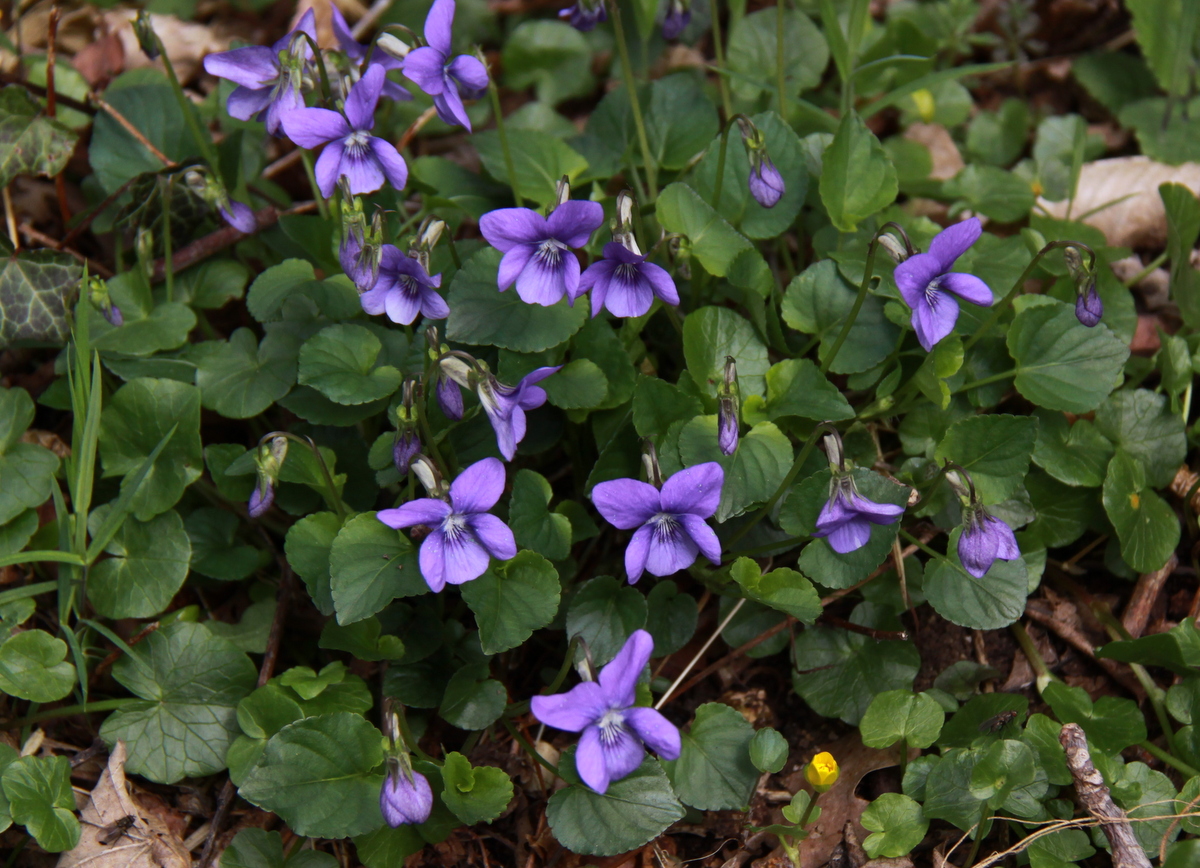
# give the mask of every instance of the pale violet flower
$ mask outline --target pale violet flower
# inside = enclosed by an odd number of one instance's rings
[[[451,58],[452,44],[452,28],[456,5],[454,0],[435,0],[425,22],[425,38],[428,45],[412,50],[404,60],[403,73],[432,98],[439,117],[444,123],[462,125],[469,133],[472,128],[463,103],[463,97],[474,98],[481,96],[488,86],[488,71],[477,57],[462,55]]]
[[[852,477],[848,474],[835,472],[831,485],[831,496],[818,515],[814,537],[827,538],[831,549],[845,555],[866,545],[870,538],[872,524],[881,525],[894,523],[905,511],[903,506],[874,502],[858,493]]]
[[[982,578],[997,559],[1008,560],[1019,558],[1021,554],[1012,529],[1003,521],[990,515],[979,504],[964,509],[964,524],[958,543],[958,554],[965,570],[976,578]]]
[[[489,244],[504,254],[499,267],[497,283],[502,292],[515,283],[518,295],[527,303],[549,306],[568,296],[572,304],[579,293],[581,274],[579,261],[572,249],[584,246],[604,220],[603,208],[599,203],[581,200],[568,200],[555,208],[548,218],[528,208],[503,208],[484,214],[480,221],[480,231]]]

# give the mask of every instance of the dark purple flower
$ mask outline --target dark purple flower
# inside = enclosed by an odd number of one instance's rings
[[[411,430],[407,430],[395,440],[393,452],[394,465],[400,474],[407,474],[412,461],[421,451],[421,443],[416,433]]]
[[[430,276],[416,259],[405,255],[395,245],[385,245],[377,280],[372,289],[362,294],[360,299],[364,311],[375,316],[385,312],[392,322],[405,325],[411,324],[419,314],[429,319],[442,319],[449,315],[449,309],[445,301],[435,289],[441,285],[441,274]]]
[[[399,191],[406,185],[408,171],[405,161],[389,141],[370,135],[375,123],[374,114],[384,80],[384,69],[373,64],[363,76],[351,89],[344,106],[344,114],[321,108],[299,108],[285,115],[283,122],[285,132],[296,144],[309,149],[328,143],[316,163],[315,174],[321,194],[327,198],[331,196],[340,176],[345,175],[348,180],[350,193],[355,195],[375,192],[383,186],[385,180]]]
[[[713,515],[719,505],[725,472],[717,462],[708,462],[679,471],[667,480],[660,491],[651,484],[628,478],[598,483],[593,489],[592,499],[602,516],[615,527],[625,530],[637,528],[624,555],[629,584],[636,583],[645,570],[661,578],[693,565],[699,552],[715,564],[720,564],[721,546],[715,533],[704,520]]]
[[[549,306],[568,296],[572,303],[579,293],[580,269],[578,257],[568,249],[583,247],[605,218],[600,203],[582,200],[570,200],[556,207],[548,218],[526,208],[496,209],[482,216],[479,229],[490,245],[504,254],[498,272],[498,286],[502,292],[515,282],[518,295],[527,303]]]
[[[425,776],[410,769],[401,769],[398,762],[393,761],[382,787],[380,797],[380,808],[386,822],[392,828],[423,823],[429,819],[433,804],[433,796],[431,788]]]
[[[398,529],[422,524],[433,528],[420,544],[419,565],[422,576],[434,592],[440,592],[447,583],[459,585],[477,578],[487,570],[490,562],[489,555],[503,561],[514,557],[517,551],[513,533],[505,523],[488,512],[499,500],[505,486],[505,466],[496,458],[486,458],[465,468],[449,487],[450,503],[434,498],[416,499],[393,509],[381,510],[376,517],[390,527]]]
[[[333,31],[343,52],[353,61],[360,66],[367,56],[369,48],[359,43],[354,37],[348,24],[335,3],[331,5]],[[376,47],[370,54],[370,65],[382,67],[385,72],[402,68],[403,62]],[[381,96],[394,100],[412,100],[412,94],[400,84],[385,77]]]
[[[1075,312],[1079,322],[1089,328],[1094,327],[1101,321],[1103,313],[1103,303],[1097,291],[1095,282],[1091,281],[1083,293],[1077,294]]]
[[[459,385],[450,378],[439,371],[436,389],[437,400],[444,415],[449,419],[455,421],[461,420],[464,412],[464,404],[462,395]]]
[[[990,306],[994,301],[991,289],[980,279],[970,274],[949,272],[955,261],[981,236],[982,228],[978,218],[971,218],[941,231],[931,242],[929,252],[914,255],[895,267],[894,278],[904,300],[912,310],[912,325],[922,346],[927,352],[953,331],[960,311],[955,296],[977,305]]]
[[[274,486],[268,480],[263,480],[254,489],[248,502],[248,513],[251,518],[257,518],[264,514],[273,504],[275,493]]]
[[[246,234],[252,234],[257,226],[255,215],[250,207],[238,201],[230,200],[228,208],[221,207],[219,211],[223,219],[231,226]]]
[[[594,318],[602,308],[607,308],[615,317],[636,317],[645,314],[650,308],[656,296],[666,304],[679,305],[679,297],[674,281],[665,269],[647,260],[647,256],[634,252],[618,242],[608,242],[603,249],[603,258],[589,266],[580,276],[577,288],[570,298],[572,302],[580,295],[591,289],[591,314]]]
[[[558,14],[559,18],[565,20],[573,27],[580,31],[585,32],[591,31],[597,24],[607,20],[607,11],[604,0],[579,0],[574,5],[560,10]]]
[[[601,670],[598,681],[584,681],[563,694],[533,697],[530,702],[532,713],[542,723],[565,731],[582,733],[575,757],[576,769],[582,781],[598,793],[605,793],[610,783],[626,777],[642,763],[647,745],[665,760],[676,760],[682,751],[679,730],[655,709],[635,706],[637,681],[651,657],[654,643],[649,633],[640,629],[633,632],[617,656]]]
[[[468,55],[460,55],[451,59],[452,28],[455,11],[455,0],[435,0],[425,22],[425,38],[428,46],[415,49],[408,54],[403,65],[403,73],[432,98],[439,117],[447,124],[458,124],[471,131],[471,124],[462,101],[463,97],[476,99],[488,88],[488,71],[478,58]]]
[[[562,365],[535,369],[513,386],[505,386],[489,376],[478,384],[477,393],[497,436],[497,446],[506,460],[511,460],[515,454],[517,444],[523,440],[526,432],[525,411],[542,406],[547,399],[546,391],[536,384],[560,370]]]
[[[677,39],[691,21],[691,9],[676,0],[672,0],[669,4],[667,12],[662,23],[662,35],[665,40],[671,41]]]
[[[858,493],[850,475],[835,475],[830,498],[818,516],[814,537],[827,538],[831,549],[841,554],[850,553],[862,547],[870,540],[870,524],[884,525],[894,523],[906,510],[903,506],[876,503]]]
[[[378,279],[382,257],[382,248],[378,245],[373,246],[365,244],[362,235],[352,231],[348,231],[339,246],[339,261],[345,273],[354,283],[360,293],[365,293],[374,288]],[[374,259],[377,252],[379,259]]]
[[[769,157],[762,155],[756,165],[752,165],[748,180],[749,189],[754,199],[764,208],[771,208],[775,206],[784,194],[786,190],[784,179]]]
[[[958,554],[965,570],[976,578],[983,578],[996,559],[1011,560],[1021,556],[1013,531],[1005,522],[990,515],[979,506],[964,509],[964,526],[958,542]]]
[[[718,444],[722,454],[731,455],[736,452],[739,440],[739,426],[737,410],[736,406],[731,399],[721,399],[718,408]]]
[[[101,311],[107,321],[114,327],[119,327],[123,325],[123,315],[117,304],[110,304]]]
[[[316,37],[314,10],[309,9],[301,19],[296,28],[271,46],[248,46],[205,56],[204,67],[209,74],[229,80],[238,85],[228,99],[227,110],[231,117],[245,121],[265,112],[263,119],[269,134],[278,135],[284,114],[304,106],[300,88],[302,68],[312,56],[311,48],[303,36]],[[295,56],[290,53],[294,40],[299,42]]]

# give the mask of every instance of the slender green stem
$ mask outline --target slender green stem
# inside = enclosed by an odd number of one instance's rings
[[[32,835],[25,833],[21,840],[12,850],[9,857],[4,864],[4,868],[13,868],[17,864],[17,860],[27,844],[32,840]]]
[[[64,706],[35,713],[26,717],[4,723],[0,727],[7,730],[16,729],[46,720],[56,719],[80,714],[114,710],[143,701],[134,697],[127,697],[82,704]]]
[[[166,290],[166,298],[168,302],[174,301],[174,277],[171,220],[173,185],[171,176],[161,179],[163,200],[163,238],[164,258],[163,262]]]
[[[1123,281],[1123,285],[1127,288],[1134,287],[1167,261],[1169,252],[1165,251],[1149,263],[1140,271],[1127,280]]]
[[[985,836],[985,832],[984,828],[991,816],[989,804],[985,801],[981,808],[979,824],[968,857],[964,864],[968,868],[974,865],[982,840]]]
[[[260,440],[260,444],[270,438],[281,436],[298,443],[309,449],[315,457],[321,470],[324,484],[327,491],[326,500],[335,511],[340,521],[344,521],[346,517],[346,509],[335,483],[322,454],[316,443],[308,437],[294,434],[289,432],[277,431],[266,435]]]
[[[396,711],[396,718],[399,728],[401,737],[406,747],[420,759],[431,762],[436,762],[431,756],[426,753],[420,748],[418,739],[414,735],[406,718],[405,708],[397,706]]]
[[[776,66],[777,82],[776,82],[780,116],[786,120],[786,70],[785,47],[785,34],[786,12],[785,0],[776,0],[777,9],[776,34],[776,41],[777,61]]]
[[[964,344],[964,352],[972,348],[997,322],[1023,288],[1025,283],[1044,256],[1056,249],[1071,247],[1088,254],[1090,258],[1089,268],[1094,267],[1095,261],[1095,253],[1090,247],[1079,242],[1064,240],[1050,242],[1037,253],[1001,302],[993,306],[988,318]]]
[[[881,229],[872,240],[869,247],[862,280],[853,306],[835,342],[827,356],[820,366],[820,372],[823,376],[828,372],[841,347],[845,342],[864,303],[869,287],[878,245],[879,235],[885,230]]]
[[[1183,762],[1161,748],[1149,741],[1143,741],[1139,746],[1158,759],[1182,773],[1185,777],[1190,778],[1200,775],[1200,771],[1188,764]]]
[[[447,478],[451,475],[451,469],[442,456],[439,449],[425,410],[424,401],[415,401],[414,405],[418,418],[418,423],[425,438],[432,457]],[[427,377],[425,382],[432,382],[432,379]]]
[[[800,818],[796,826],[802,828],[807,824],[812,813],[815,807],[820,794],[814,792]]]
[[[718,154],[717,166],[712,203],[713,210],[718,211],[723,189],[723,179],[726,161],[729,130],[732,121],[730,120],[722,128]]]
[[[809,436],[786,477],[766,504],[744,525],[737,532],[732,535],[726,544],[726,548],[731,548],[743,537],[763,518],[771,512],[773,508],[795,481],[822,432],[822,428],[818,426]]]
[[[1015,377],[1017,372],[1016,368],[1008,371],[994,374],[966,384],[955,390],[954,394],[961,393]]]
[[[1044,659],[1036,647],[1021,621],[1015,621],[1009,628],[1020,647],[1039,678],[1048,681],[1057,680],[1050,671]]]
[[[55,562],[69,564],[76,566],[82,566],[85,562],[79,555],[69,551],[47,550],[21,551],[14,554],[0,557],[0,567],[19,564],[42,562]]]
[[[718,89],[726,120],[732,116],[732,105],[727,78],[724,72],[725,64],[722,30],[718,0],[711,0],[712,31]]]
[[[313,197],[317,204],[320,215],[323,220],[329,220],[329,215],[328,206],[324,197],[321,193],[316,181],[311,154],[306,150],[301,150],[301,159],[311,190]]]
[[[32,584],[22,587],[0,592],[0,607],[17,600],[29,598],[53,591],[57,586],[57,582],[49,581]]]
[[[650,199],[657,199],[657,164],[650,147],[625,34],[620,7],[620,0],[614,0],[610,4],[613,20],[613,28],[622,67],[622,71],[626,87],[629,93],[631,109],[645,166],[647,190]]]
[[[528,741],[516,728],[510,720],[502,717],[501,722],[512,736],[529,756],[557,777],[561,779],[564,779],[557,766],[551,763],[543,757],[537,751]]]
[[[488,89],[495,117],[498,136],[501,145],[501,149],[515,205],[520,208],[523,203],[518,184],[502,111],[499,92],[494,80],[489,72]]]
[[[169,55],[160,38],[155,34],[155,40],[176,100],[201,156],[213,171],[217,171],[219,165],[210,140],[206,137],[197,117],[195,107],[185,95],[174,70]]]

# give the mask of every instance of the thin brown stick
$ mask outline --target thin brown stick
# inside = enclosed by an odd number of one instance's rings
[[[420,115],[405,131],[402,136],[398,145],[398,150],[403,150],[409,145],[411,141],[427,123],[429,123],[436,114],[436,106],[431,106]]]
[[[1152,608],[1159,596],[1165,583],[1178,565],[1178,559],[1173,553],[1164,566],[1158,570],[1140,575],[1122,618],[1123,626],[1133,638],[1140,638],[1146,629]]]
[[[1041,610],[1036,601],[1029,601],[1025,613],[1027,617],[1053,632],[1070,645],[1091,659],[1100,666],[1116,681],[1128,691],[1140,699],[1143,694],[1141,686],[1124,671],[1117,662],[1106,658],[1096,658],[1095,648],[1089,639],[1070,625],[1060,621],[1047,612]]]
[[[910,637],[906,631],[890,631],[880,630],[856,624],[826,612],[819,617],[818,621],[826,623],[831,626],[870,637],[879,641],[888,640],[907,641]]]
[[[1092,762],[1083,729],[1077,724],[1069,723],[1064,725],[1060,734],[1060,741],[1065,751],[1067,764],[1073,778],[1076,791],[1082,805],[1090,814],[1101,822],[1101,828],[1111,844],[1113,868],[1150,868],[1151,864],[1137,840],[1127,816],[1113,801],[1108,788]]]
[[[301,160],[304,150],[298,147],[266,166],[260,175],[265,178],[272,178],[297,164]]]
[[[100,263],[90,259],[83,254],[71,248],[65,246],[60,242],[34,228],[26,223],[19,225],[19,232],[32,242],[68,254],[86,266],[90,272],[106,279],[115,276],[112,271]]]
[[[48,88],[26,81],[17,79],[13,77],[0,75],[0,85],[16,85],[21,87],[36,96],[49,100],[49,93]],[[96,108],[84,102],[72,98],[56,90],[55,97],[56,101],[64,106],[89,115],[96,115]]]
[[[111,205],[137,180],[137,176],[128,180],[85,215],[76,226],[72,227],[62,241],[62,247],[68,247],[84,231],[88,228],[94,219]]]
[[[116,662],[125,652],[121,649],[115,649],[95,667],[89,679],[89,684],[94,684],[100,675]],[[152,633],[158,630],[160,625],[159,621],[155,621],[146,626],[125,643],[130,647],[135,646]]]
[[[143,133],[117,110],[100,97],[94,95],[92,99],[96,106],[106,112],[115,120],[136,140],[167,168],[177,165],[164,154],[147,139]]]

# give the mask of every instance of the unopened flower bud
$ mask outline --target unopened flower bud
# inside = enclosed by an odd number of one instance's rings
[[[1079,322],[1089,328],[1094,327],[1101,321],[1103,313],[1103,303],[1097,291],[1095,280],[1090,280],[1081,291],[1077,291],[1075,310],[1076,315]]]
[[[816,754],[805,769],[805,777],[816,793],[820,794],[828,791],[837,782],[840,772],[839,767],[833,755],[827,751]]]
[[[617,197],[614,221],[612,227],[612,233],[613,241],[620,244],[635,254],[640,256],[642,252],[638,244],[634,230],[633,218],[636,201],[631,191],[627,190],[622,190]]]
[[[604,0],[579,0],[575,4],[559,11],[558,15],[562,19],[567,20],[571,26],[582,32],[591,31],[597,24],[607,20],[607,11]]]
[[[904,262],[909,256],[909,252],[902,242],[890,233],[883,233],[878,238],[878,243],[892,260],[898,264]]]
[[[409,463],[411,470],[431,497],[445,499],[448,494],[449,486],[445,484],[436,466],[425,455],[419,455]]]
[[[423,823],[429,819],[433,804],[433,794],[428,781],[422,774],[413,771],[407,762],[402,762],[398,757],[391,757],[388,763],[388,773],[382,786],[380,797],[380,808],[385,820],[392,828]]]
[[[407,474],[414,458],[420,453],[421,443],[415,431],[410,429],[405,431],[397,437],[393,450],[393,458],[395,467],[400,474]]]
[[[139,10],[133,23],[133,27],[139,46],[148,59],[156,60],[160,54],[158,42],[152,25],[150,15],[144,10]]]
[[[111,300],[107,283],[99,278],[91,277],[88,281],[88,293],[90,302],[104,317],[113,327],[120,327],[123,323],[123,316],[120,310]]]
[[[456,355],[446,354],[439,359],[440,372],[459,385],[469,389],[472,385],[470,379],[473,370],[463,359]]]
[[[384,31],[376,39],[376,47],[391,57],[402,60],[406,58],[408,53],[412,50],[410,45],[391,32]]]
[[[557,208],[570,200],[570,196],[571,190],[569,177],[564,174],[556,183],[555,199],[553,208]]]
[[[649,482],[657,488],[661,488],[663,480],[656,449],[652,441],[647,438],[643,440],[643,447],[642,460]]]
[[[786,186],[782,175],[765,153],[756,162],[753,158],[748,180],[748,186],[753,197],[763,208],[772,208],[777,204],[786,191]]]
[[[444,415],[452,421],[458,421],[462,419],[464,408],[463,397],[458,384],[448,376],[438,376],[436,390],[437,401]]]
[[[726,356],[722,383],[718,392],[718,445],[724,455],[731,455],[737,450],[739,433],[740,401],[735,359],[731,356]]]
[[[662,35],[665,40],[670,41],[677,39],[691,21],[691,12],[689,4],[683,0],[670,0],[667,12],[662,23]]]

